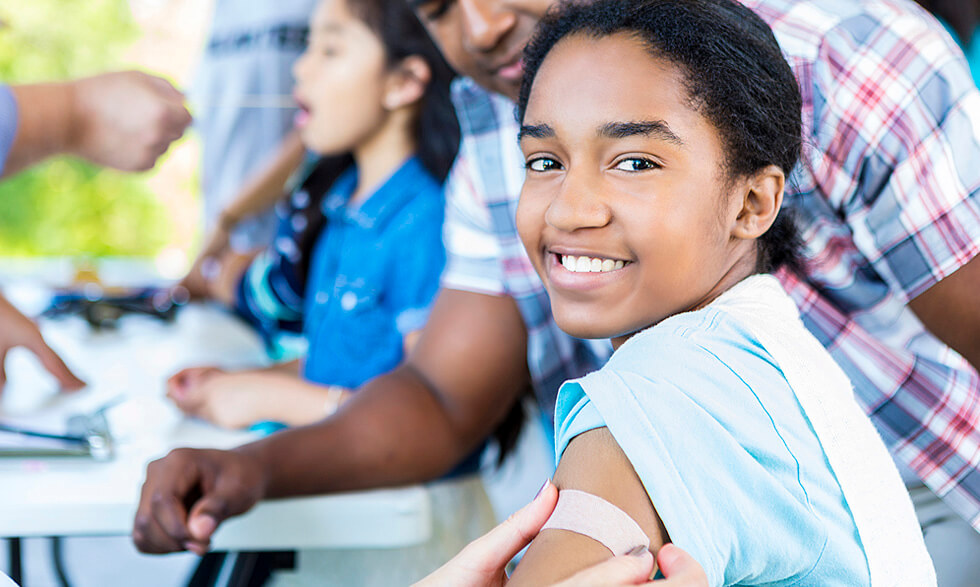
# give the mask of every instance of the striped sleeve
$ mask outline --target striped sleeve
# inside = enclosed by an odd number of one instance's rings
[[[17,105],[9,86],[0,85],[0,174],[2,174],[9,152],[12,146],[16,133],[18,120]]]

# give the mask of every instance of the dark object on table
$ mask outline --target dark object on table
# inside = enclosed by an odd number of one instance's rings
[[[119,319],[128,314],[139,314],[152,316],[168,322],[174,321],[178,308],[187,303],[189,296],[187,290],[180,286],[168,288],[144,288],[121,294],[108,294],[99,286],[91,283],[86,285],[82,291],[70,291],[55,294],[49,306],[40,315],[46,318],[55,318],[65,316],[82,316],[94,329],[115,328]]]

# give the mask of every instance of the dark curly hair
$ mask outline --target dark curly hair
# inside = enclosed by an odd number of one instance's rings
[[[771,164],[778,166],[788,177],[800,157],[802,138],[802,100],[797,82],[768,25],[748,8],[733,0],[598,0],[591,3],[567,3],[552,9],[540,23],[524,54],[524,75],[516,111],[519,122],[523,123],[528,100],[537,72],[550,51],[561,39],[575,34],[598,38],[625,32],[644,44],[653,57],[665,60],[681,70],[691,106],[711,122],[719,132],[727,154],[726,169],[730,177],[745,177]],[[800,272],[800,239],[791,214],[783,209],[767,233],[760,237],[758,272],[769,272],[783,266]]]

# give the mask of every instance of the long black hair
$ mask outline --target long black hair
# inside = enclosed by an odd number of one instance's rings
[[[768,25],[752,11],[734,0],[599,0],[593,3],[569,3],[549,12],[540,24],[524,55],[524,76],[517,107],[518,120],[523,122],[529,95],[537,72],[550,50],[564,37],[577,33],[600,39],[618,33],[627,33],[645,45],[652,56],[672,63],[682,71],[690,103],[717,128],[725,147],[727,171],[731,177],[746,176],[771,164],[778,166],[788,178],[800,155],[802,138],[802,100],[797,82]],[[791,215],[782,210],[770,230],[758,239],[760,253],[756,271],[769,273],[783,265],[800,272],[800,240]]]

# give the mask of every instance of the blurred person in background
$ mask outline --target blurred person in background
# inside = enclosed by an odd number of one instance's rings
[[[182,284],[196,297],[209,297],[208,282],[216,279],[223,265],[237,263],[238,269],[273,239],[278,224],[272,208],[287,190],[287,182],[304,160],[305,150],[293,123],[298,110],[291,94],[293,84],[292,67],[306,47],[309,34],[309,20],[317,0],[278,0],[274,2],[256,2],[252,0],[216,0],[207,40],[190,92],[190,101],[195,110],[195,127],[201,136],[202,148],[201,187],[203,199],[205,236],[203,245]]]

